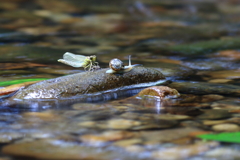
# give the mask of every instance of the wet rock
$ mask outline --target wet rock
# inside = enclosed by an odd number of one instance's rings
[[[219,124],[212,126],[212,128],[214,131],[223,132],[232,132],[239,131],[240,129],[240,127],[238,125],[229,123],[222,123],[224,124]]]
[[[114,143],[113,144],[113,145],[121,147],[126,147],[131,146],[137,144],[142,144],[143,140],[138,138],[133,138],[131,139],[121,140]]]
[[[183,115],[196,116],[202,113],[203,112],[199,109],[195,107],[194,103],[192,104],[190,103],[186,105],[185,104],[181,105],[180,103],[178,106],[178,104],[171,106],[171,103],[170,105],[166,105],[162,111],[160,112],[164,113],[175,114],[179,115]]]
[[[194,128],[187,127],[185,128],[181,128],[169,129],[154,131],[143,131],[139,132],[139,137],[140,137],[145,140],[147,145],[153,145],[165,142],[171,142],[171,141],[185,137],[187,137],[189,133],[199,131],[201,130]]]
[[[88,127],[92,128],[96,127],[96,122],[92,121],[86,121],[78,123],[78,125],[84,127]]]
[[[129,146],[125,146],[125,150],[129,151],[127,152],[135,153],[140,154],[138,153],[142,153],[146,150],[145,149],[143,146],[137,145],[131,145]]]
[[[209,127],[207,127],[201,123],[197,121],[189,120],[184,120],[186,121],[182,121],[180,124],[181,126],[186,127],[196,128],[205,129],[209,129]]]
[[[134,126],[130,129],[135,130],[141,130],[156,129],[162,129],[171,128],[177,125],[178,125],[178,121],[174,120],[173,120],[157,119],[153,121],[143,121],[141,125],[135,126]]]
[[[211,95],[204,95],[200,98],[202,98],[201,102],[211,102],[219,100],[224,99],[224,96],[213,94],[209,94]]]
[[[211,125],[209,126],[219,124],[226,123],[230,120],[226,119],[224,120],[207,120],[203,121],[203,124],[206,125]]]
[[[205,121],[205,119],[210,120],[221,119],[225,119],[231,117],[231,114],[226,110],[219,109],[216,109],[212,110],[200,110],[204,112],[204,113],[196,117],[196,118],[200,119],[204,119]]]
[[[0,143],[8,143],[13,141],[24,137],[24,134],[16,132],[4,132],[0,133]]]
[[[57,79],[52,79],[40,82],[30,86],[23,90],[21,90],[11,98],[16,99],[33,99],[64,98],[77,97],[87,100],[104,100],[112,98],[117,96],[112,93],[108,90],[115,89],[111,92],[133,90],[134,88],[145,87],[154,85],[165,82],[164,77],[160,72],[153,69],[141,67],[135,67],[129,72],[122,74],[110,74],[106,73],[106,69],[99,70],[94,72],[86,72],[55,78]],[[126,93],[121,92],[121,94],[126,95]],[[89,97],[91,93],[94,97]],[[130,93],[133,94],[133,91]]]
[[[144,97],[153,97],[161,99],[178,98],[180,95],[176,89],[173,89],[166,86],[152,86],[154,87],[150,87],[143,90],[139,92],[137,96]]]
[[[191,119],[191,117],[186,115],[179,115],[165,114],[157,114],[153,116],[155,117],[154,118],[158,119],[169,120],[184,120]]]
[[[233,82],[233,80],[227,79],[214,79],[207,81],[210,83],[229,83]]]
[[[219,94],[224,95],[239,96],[240,94],[240,87],[236,85],[221,84],[217,84],[202,82],[174,82],[168,85],[168,86],[177,90],[181,93],[196,94]]]
[[[230,111],[237,110],[239,110],[240,108],[240,102],[238,98],[234,99],[236,98],[233,98],[229,99],[217,101],[213,103],[212,103],[211,107],[218,109],[226,109]]]
[[[198,155],[211,149],[218,146],[220,144],[217,142],[203,142],[199,143],[182,146],[176,147],[171,147],[163,150],[155,151],[152,154],[153,157],[159,159],[164,159],[168,160],[175,159],[185,159],[194,156]]]
[[[89,111],[97,110],[105,108],[105,107],[106,106],[97,104],[91,103],[76,103],[72,105],[72,108],[76,110],[82,110],[80,111],[87,110],[91,110]]]
[[[141,123],[142,122],[133,120],[121,119],[112,119],[111,121],[110,119],[107,123],[107,127],[111,129],[132,129],[133,127],[141,125]]]
[[[240,70],[238,69],[236,70],[229,70],[213,71],[208,71],[197,73],[199,74],[197,75],[206,76],[211,79],[225,79],[229,80],[234,79],[239,79],[240,77]]]
[[[37,120],[49,122],[47,121],[57,121],[61,120],[61,117],[60,116],[55,114],[51,112],[26,112],[22,114],[23,117],[29,120],[30,118],[33,122],[35,119],[35,121]]]
[[[157,71],[158,70],[163,73],[166,77],[166,79],[172,80],[179,79],[188,79],[190,75],[191,76],[194,75],[196,71],[195,70],[188,67],[186,67],[183,65],[168,63],[159,63],[158,62],[157,67],[158,68],[154,67]]]
[[[229,58],[233,60],[240,60],[240,52],[237,50],[224,50],[226,51],[222,51],[218,52],[217,56],[220,56]]]
[[[89,159],[108,160],[116,159],[120,157],[124,160],[133,160],[137,158],[117,151],[102,149],[99,152],[99,148],[81,146],[76,144],[76,143],[65,142],[57,139],[45,139],[43,140],[39,140],[27,142],[22,142],[8,145],[3,148],[2,151],[4,154],[19,157],[23,157],[26,159],[34,158],[35,159],[45,159],[60,160],[64,160],[68,159],[75,160]]]
[[[104,132],[100,134],[89,134],[80,136],[80,140],[88,144],[96,146],[99,145],[103,144],[108,142],[117,141],[130,138],[134,136],[135,134],[131,132],[125,131],[107,131],[105,132]]]
[[[171,46],[166,49],[171,52],[176,53],[187,55],[192,55],[205,54],[211,52],[218,51],[216,50],[231,49],[237,49],[239,48],[238,43],[239,45],[240,41],[238,38],[233,38],[229,37],[229,38],[215,40],[211,40],[205,41],[189,44],[183,44]]]
[[[185,61],[183,64],[184,66],[197,70],[205,71],[206,70],[219,70],[232,69],[236,69],[240,67],[239,63],[225,60],[221,60],[221,59],[216,60],[216,58],[210,59],[212,58],[205,59],[207,58],[200,59],[202,58],[200,58],[193,60],[189,61]]]
[[[235,147],[228,148],[223,146],[221,147],[219,147],[209,151],[204,154],[204,158],[209,159],[213,159],[211,158],[218,159],[229,159],[231,156],[231,159],[240,159],[240,155],[238,147],[235,148]]]

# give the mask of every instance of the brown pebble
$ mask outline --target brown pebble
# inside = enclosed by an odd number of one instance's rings
[[[239,131],[240,129],[240,127],[238,125],[229,123],[226,123],[222,124],[218,124],[213,126],[212,128],[214,131],[225,132],[230,132]]]
[[[157,97],[163,99],[176,98],[180,96],[180,95],[176,89],[173,89],[166,86],[152,86],[154,87],[150,87],[145,89],[138,93],[138,96],[148,96],[153,97],[151,96]]]

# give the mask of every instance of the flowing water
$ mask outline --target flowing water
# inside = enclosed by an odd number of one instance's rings
[[[117,57],[122,60],[126,66],[130,54],[132,64],[141,64],[145,67],[152,67],[164,74],[168,83],[163,84],[178,91],[181,96],[164,100],[160,96],[147,98],[134,96],[141,89],[122,86],[128,90],[117,92],[109,90],[107,95],[97,94],[85,101],[76,98],[72,101],[57,98],[45,101],[41,99],[30,101],[13,103],[11,98],[15,93],[17,89],[6,87],[11,84],[0,86],[0,138],[1,150],[0,159],[4,160],[27,159],[94,159],[110,160],[117,159],[125,160],[148,159],[186,159],[193,160],[240,159],[240,98],[240,28],[240,2],[232,0],[204,0],[200,1],[186,0],[160,0],[122,1],[116,2],[105,0],[100,2],[95,0],[86,1],[40,0],[22,0],[0,1],[0,82],[10,82],[14,80],[31,79],[50,79],[76,73],[85,72],[84,68],[74,68],[58,62],[66,51],[87,56],[96,55],[98,63],[101,68],[107,68],[110,60]],[[225,137],[221,139],[220,135],[215,135],[215,140],[204,140],[198,136],[210,133],[224,133]]]

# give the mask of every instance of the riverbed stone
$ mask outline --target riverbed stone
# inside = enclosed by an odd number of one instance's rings
[[[124,154],[120,152],[107,150],[102,148],[100,152],[98,147],[81,146],[74,143],[67,142],[61,141],[57,139],[44,139],[42,140],[31,141],[25,142],[21,142],[13,144],[8,145],[3,148],[2,151],[5,154],[18,157],[23,157],[26,159],[32,158],[37,159],[41,159],[62,160],[70,159],[73,160],[80,160],[85,159],[92,160],[96,159],[101,160],[109,160],[116,159],[120,157],[124,160],[128,160],[126,159],[133,160],[137,158],[130,155]]]
[[[229,70],[213,71],[206,71],[198,73],[198,75],[205,76],[206,76],[210,79],[227,79],[225,80],[239,79],[240,77],[240,69],[235,69],[237,70]]]
[[[130,138],[132,139],[128,139],[120,140],[118,141],[113,143],[113,145],[121,147],[125,147],[123,148],[137,144],[142,144],[143,140],[139,138]]]
[[[188,127],[184,128],[177,128],[161,130],[156,130],[140,131],[139,133],[139,137],[146,141],[146,145],[153,145],[166,142],[171,142],[171,141],[185,137],[186,137],[192,132],[200,131],[202,130],[195,128],[191,127]]]
[[[0,143],[8,143],[13,141],[24,137],[24,134],[16,132],[4,132],[0,133]]]
[[[176,89],[173,89],[169,87],[165,86],[152,86],[154,87],[149,87],[139,92],[137,96],[142,97],[153,97],[161,99],[165,99],[176,98],[180,97],[180,95]]]
[[[196,94],[217,94],[224,95],[239,96],[240,94],[240,86],[227,84],[218,84],[203,82],[174,82],[168,85],[168,86],[177,90],[181,93]]]
[[[163,150],[162,149],[157,151],[152,152],[152,156],[157,159],[171,160],[174,159],[185,159],[194,156],[198,155],[211,149],[218,146],[220,144],[217,142],[200,142],[198,143],[181,146],[167,148]]]
[[[225,50],[218,52],[219,53],[215,56],[225,57],[229,58],[233,60],[240,60],[240,54],[239,50]]]
[[[158,62],[157,68],[154,69],[161,71],[159,72],[161,72],[165,75],[167,79],[171,80],[180,79],[185,79],[189,78],[189,76],[193,75],[197,72],[195,70],[185,66],[179,64],[165,63],[161,63],[163,62],[159,63]]]
[[[209,53],[214,51],[226,49],[238,49],[239,47],[238,45],[240,41],[239,38],[233,37],[227,37],[229,38],[222,39],[218,39],[212,40],[202,41],[195,43],[187,44],[183,44],[175,45],[167,47],[167,50],[173,53],[176,53],[186,55],[200,55]]]
[[[213,103],[212,103],[211,107],[218,109],[226,109],[230,111],[239,110],[240,108],[240,103],[238,98],[232,98],[230,99],[229,99],[217,101]]]
[[[157,129],[162,129],[171,128],[178,125],[178,121],[174,120],[173,120],[157,119],[156,120],[144,121],[143,121],[141,125],[135,126],[134,126],[130,129],[135,130],[142,130]]]
[[[208,120],[224,119],[232,117],[231,116],[231,115],[227,110],[219,109],[206,110],[208,109],[204,110],[200,110],[203,111],[203,114],[200,115],[195,118],[201,119]]]
[[[80,136],[79,138],[82,142],[95,146],[101,144],[103,144],[109,142],[117,141],[130,138],[134,136],[135,135],[136,135],[135,133],[126,131],[106,131],[100,134],[88,134]]]
[[[140,126],[141,124],[141,122],[139,121],[134,120],[120,119],[112,119],[111,121],[110,119],[107,123],[107,127],[111,129],[130,129],[134,127],[135,126]]]
[[[240,127],[236,124],[226,123],[222,123],[224,124],[217,124],[213,126],[212,125],[212,129],[215,131],[222,132],[232,132],[239,131],[240,129]]]
[[[209,159],[229,159],[231,156],[231,159],[240,159],[240,153],[238,147],[234,148],[236,147],[227,148],[229,147],[222,146],[217,148],[216,148],[212,150],[207,151],[204,155],[204,158]]]

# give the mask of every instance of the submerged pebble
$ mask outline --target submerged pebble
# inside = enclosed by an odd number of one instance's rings
[[[160,99],[164,99],[175,98],[179,97],[180,95],[176,89],[173,89],[169,87],[165,86],[152,86],[154,87],[150,87],[143,90],[139,92],[137,96],[144,97],[155,97]]]
[[[225,119],[231,117],[231,115],[227,110],[219,109],[216,109],[212,110],[202,110],[203,112],[204,113],[196,117],[199,119],[210,120],[222,119]]]
[[[167,86],[177,89],[180,93],[197,94],[217,94],[224,95],[239,96],[240,94],[240,87],[236,85],[224,84],[218,84],[203,82],[174,82]]]
[[[219,124],[212,126],[212,128],[214,131],[223,132],[232,132],[239,131],[240,129],[240,127],[236,124],[226,123],[222,123],[224,124]]]

